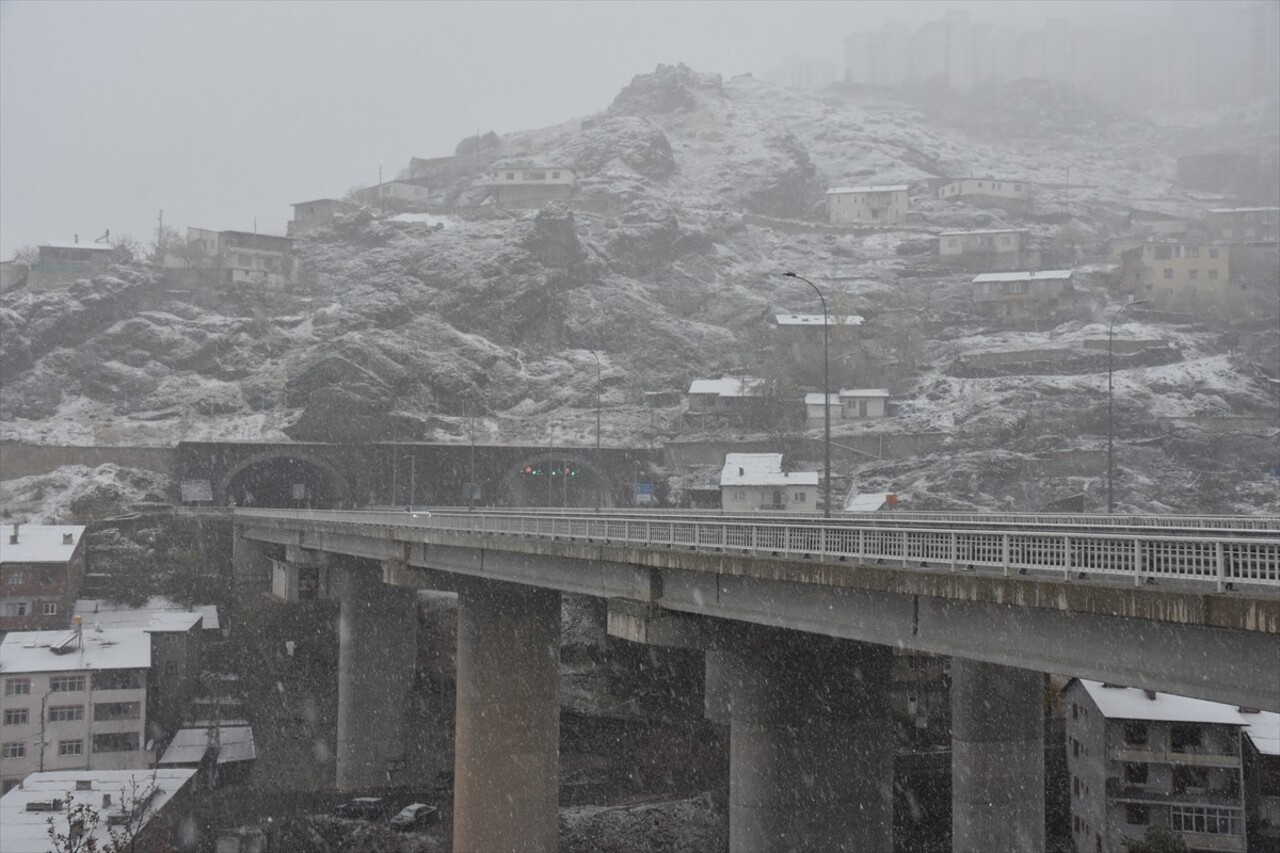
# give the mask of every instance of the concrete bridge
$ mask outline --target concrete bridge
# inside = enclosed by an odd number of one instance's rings
[[[607,599],[609,633],[632,641],[702,649],[706,660],[706,712],[730,730],[730,846],[735,852],[785,849],[891,851],[893,747],[887,696],[891,647],[952,656],[953,850],[1044,850],[1043,673],[1075,676],[1280,711],[1280,519],[867,515],[834,519],[641,512],[434,511],[427,513],[236,510],[235,570],[245,581],[304,566],[322,568],[341,601],[337,776],[343,789],[376,784],[403,734],[384,717],[408,688],[412,598],[396,587],[446,589],[459,593],[455,751],[454,850],[553,850],[557,845],[559,596],[564,591]],[[360,723],[375,712],[385,715],[377,728]]]
[[[294,508],[341,508],[418,505],[566,507],[631,505],[635,483],[655,483],[654,467],[661,462],[661,451],[638,448],[593,447],[515,444],[369,443],[336,444],[292,442],[181,442],[178,447],[177,478],[183,486],[183,503],[245,504],[251,495],[255,506]]]

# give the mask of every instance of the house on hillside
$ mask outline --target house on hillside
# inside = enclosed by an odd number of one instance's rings
[[[844,501],[844,512],[864,513],[869,512],[890,511],[896,509],[898,504],[897,494],[891,493],[858,493],[851,491]]]
[[[1212,239],[1229,242],[1266,242],[1280,240],[1280,207],[1253,207],[1251,208],[1215,208],[1206,211],[1205,225]]]
[[[46,853],[51,850],[50,828],[61,837],[80,838],[78,850],[115,848],[110,844],[112,831],[132,836],[129,850],[148,851],[188,849],[197,772],[190,769],[84,769],[36,772],[26,777],[22,786],[9,789],[0,800],[0,836],[4,853]],[[72,826],[72,801],[92,808],[99,816],[96,824]],[[93,841],[97,847],[86,846]]]
[[[988,273],[977,276],[971,282],[972,296],[975,308],[985,315],[998,318],[1017,319],[1048,314],[1062,304],[1072,291],[1073,270],[1047,270],[1049,271]]]
[[[722,377],[718,379],[694,379],[689,385],[689,415],[730,415],[741,414],[751,400],[764,396],[764,380],[753,377]]]
[[[966,269],[989,271],[1004,271],[1033,268],[1039,264],[1039,253],[1030,251],[1027,247],[1027,231],[1023,229],[991,229],[987,230],[942,232],[938,237],[938,256],[941,263],[958,265]]]
[[[165,255],[164,266],[177,269],[189,268],[203,270],[219,283],[231,285],[248,285],[271,289],[289,289],[297,284],[297,269],[292,238],[287,237],[238,231],[217,231],[189,226],[186,245],[179,250]]]
[[[1252,781],[1245,778],[1247,742],[1256,726],[1261,741],[1280,740],[1280,714],[1250,711],[1219,703],[1073,678],[1064,689],[1067,772],[1070,780],[1071,830],[1076,850],[1121,850],[1127,842],[1139,840],[1150,826],[1164,826],[1179,834],[1191,850],[1246,851],[1246,814]]]
[[[1131,209],[1127,217],[1128,235],[1133,238],[1141,239],[1174,237],[1186,234],[1188,230],[1188,224],[1185,218],[1149,210]]]
[[[293,204],[294,216],[288,223],[286,232],[289,237],[300,237],[307,236],[331,225],[337,216],[355,211],[359,207],[351,202],[337,199],[325,198]]]
[[[566,166],[551,165],[533,167],[495,166],[485,184],[490,188],[491,197],[498,206],[534,206],[550,200],[572,197],[576,184],[576,173]]]
[[[937,191],[937,198],[945,200],[960,201],[977,206],[988,207],[996,207],[1016,212],[1027,212],[1030,208],[1033,195],[1033,186],[1029,182],[995,178],[963,178],[943,184]]]
[[[906,223],[910,209],[909,184],[843,187],[829,189],[826,194],[829,223],[839,225],[893,225]]]
[[[1120,261],[1122,289],[1138,298],[1179,301],[1217,299],[1229,293],[1231,247],[1224,244],[1208,244],[1196,242],[1121,241],[1113,245],[1113,252]]]
[[[405,180],[396,179],[359,190],[355,194],[357,200],[362,203],[389,210],[405,212],[426,210],[429,199],[429,189],[424,185]]]
[[[465,172],[467,164],[457,156],[442,156],[444,157],[427,158],[411,157],[406,174],[402,173],[402,179],[414,184],[432,189],[441,189],[454,181]]]
[[[39,290],[61,287],[82,279],[90,278],[104,271],[117,257],[112,246],[106,238],[95,242],[79,242],[78,235],[71,241],[53,241],[39,246],[37,259],[25,276],[28,289]]]
[[[836,423],[875,418],[887,417],[887,403],[890,395],[886,389],[846,389],[830,395],[830,410],[832,424]],[[805,394],[807,421],[811,428],[825,423],[824,395],[820,392]]]
[[[93,630],[77,626],[65,631],[10,632],[0,643],[0,712],[3,716],[0,782],[6,792],[36,770],[146,768],[155,758],[148,730],[148,675],[152,662],[151,634],[139,629]]]
[[[865,322],[865,318],[855,314],[776,314],[775,319],[777,344],[795,361],[814,359],[821,363],[825,323],[829,345],[846,347],[856,342],[858,334]]]
[[[0,631],[52,630],[67,627],[70,623],[73,603],[84,579],[86,561],[83,525],[38,525],[13,523],[8,534],[0,538]]]
[[[726,453],[720,480],[721,502],[724,511],[763,511],[793,513],[815,512],[817,508],[817,490],[820,480],[818,471],[783,471],[782,466],[783,453]]]

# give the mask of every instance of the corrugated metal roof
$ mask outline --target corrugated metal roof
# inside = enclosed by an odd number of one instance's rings
[[[780,326],[788,325],[823,326],[824,315],[779,314],[775,315],[776,323]],[[850,325],[859,326],[864,323],[864,318],[859,315],[827,315],[828,325],[834,326],[839,325]]]
[[[696,379],[692,381],[688,393],[691,394],[712,394],[724,397],[760,396],[760,390],[763,380],[753,377],[745,376],[743,377],[722,377],[718,379]]]
[[[1047,270],[1049,271],[1023,272],[989,273],[976,276],[972,281],[973,283],[1041,280],[1062,280],[1071,278],[1075,270]]]
[[[139,607],[133,607],[100,599],[79,599],[74,603],[73,615],[81,615],[86,626],[100,625],[104,628],[140,628],[152,630],[188,630],[196,618],[203,618],[203,630],[216,630],[220,628],[217,605],[196,605],[189,608],[164,597],[157,596],[149,598],[147,603]]]
[[[838,187],[829,189],[826,194],[862,193],[871,192],[896,192],[909,190],[909,185],[905,184],[897,185],[876,185],[868,186]]]
[[[209,747],[212,728],[195,728],[179,729],[158,763],[164,765],[199,764]],[[251,727],[245,726],[221,726],[217,728],[218,742],[218,765],[256,759],[256,748]]]

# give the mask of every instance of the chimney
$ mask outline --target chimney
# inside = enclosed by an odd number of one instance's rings
[[[73,242],[77,244],[78,244],[78,234],[74,234],[73,237]]]
[[[64,533],[62,539],[62,543],[65,545],[70,545],[74,544],[73,533]]]
[[[891,509],[896,507],[898,499],[897,494],[887,494],[885,498],[885,505]]]
[[[105,809],[109,808],[112,803],[112,798],[110,793],[103,793],[102,807]]]
[[[19,543],[19,531],[20,523],[13,523],[12,532],[9,538],[9,544],[14,545]]]
[[[72,618],[73,627],[76,638],[76,644],[77,648],[82,648],[82,616],[76,613]]]

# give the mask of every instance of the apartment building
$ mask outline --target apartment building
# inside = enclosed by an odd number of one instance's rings
[[[70,625],[72,605],[83,581],[85,569],[84,525],[40,525],[15,523],[0,541],[0,631],[52,630]]]
[[[1027,234],[1026,229],[990,229],[984,230],[943,232],[938,237],[938,255],[941,262],[960,266],[966,269],[993,271],[1023,269],[1036,266],[1038,261],[1038,252],[1033,260],[1026,248]]]
[[[1024,212],[1030,208],[1033,195],[1033,185],[1024,181],[985,177],[987,178],[965,178],[951,181],[939,187],[937,191],[937,198],[945,200],[960,201],[978,206],[997,207],[1018,212]]]
[[[293,249],[293,238],[239,231],[217,231],[189,226],[187,233],[187,245],[176,251],[165,255],[164,266],[174,268],[192,268],[214,272],[217,279],[223,283],[235,285],[249,285],[273,289],[285,289],[297,284],[297,267]]]
[[[1230,242],[1252,242],[1275,241],[1280,239],[1280,207],[1254,207],[1250,208],[1215,208],[1206,211],[1205,226],[1212,239]]]
[[[835,423],[862,420],[870,418],[884,418],[887,414],[887,403],[890,395],[887,389],[844,389],[829,396],[831,422]],[[812,427],[823,424],[825,420],[824,393],[806,393],[805,402],[808,425]]]
[[[1013,319],[1046,314],[1058,307],[1072,289],[1073,270],[1049,270],[1034,272],[986,273],[975,277],[971,283],[973,302],[979,311],[989,316]]]
[[[1112,252],[1121,260],[1121,277],[1125,289],[1144,298],[1163,299],[1179,299],[1203,297],[1215,298],[1228,291],[1231,247],[1227,245],[1183,242],[1118,242]]]
[[[150,767],[155,756],[147,735],[148,675],[152,659],[151,634],[140,629],[86,630],[78,626],[62,631],[12,632],[0,644],[0,784],[6,792],[31,772],[80,769],[111,770]]]
[[[826,193],[829,223],[839,225],[896,225],[906,221],[910,210],[909,184],[841,187],[829,189]]]
[[[494,201],[498,204],[538,203],[543,201],[572,196],[576,183],[576,175],[573,170],[563,166],[552,165],[533,167],[495,167],[488,181]]]
[[[1222,704],[1073,678],[1063,690],[1068,774],[1070,779],[1071,829],[1076,852],[1122,851],[1126,842],[1139,840],[1151,825],[1164,826],[1180,834],[1191,851],[1246,851],[1246,782],[1244,772],[1245,741],[1254,725],[1260,731],[1280,726],[1280,715],[1249,711]]]

